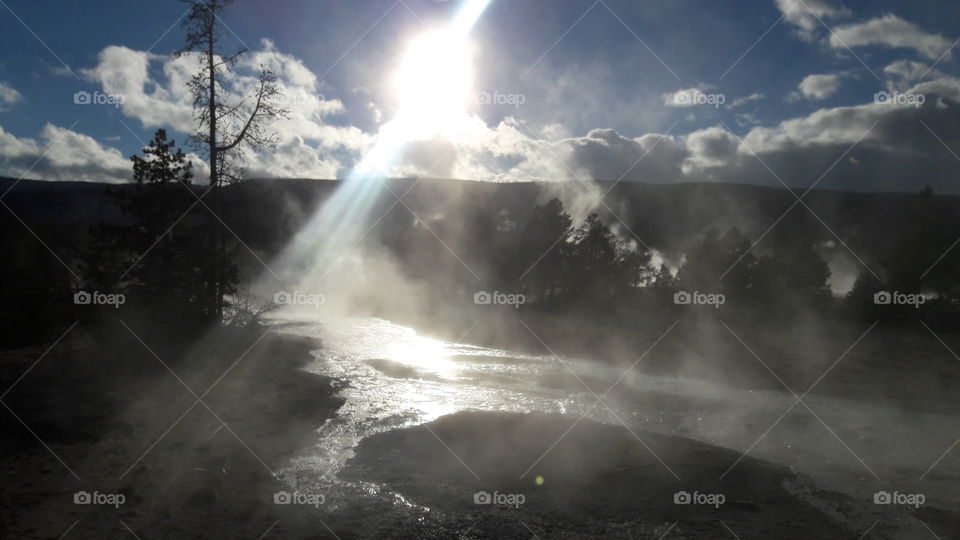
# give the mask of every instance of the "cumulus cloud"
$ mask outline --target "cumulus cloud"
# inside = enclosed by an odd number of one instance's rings
[[[22,95],[15,89],[4,82],[0,82],[0,112],[4,112],[8,110],[8,106],[18,102],[22,101]]]
[[[108,46],[99,54],[97,67],[82,72],[86,78],[100,85],[104,93],[115,96],[123,96],[121,110],[124,115],[138,119],[144,127],[168,127],[188,134],[193,128],[191,98],[186,86],[194,68],[193,63],[186,57],[176,60],[120,46]],[[155,80],[148,72],[151,62],[163,62],[163,74],[168,79],[165,83]]]
[[[0,156],[8,163],[11,161],[17,161],[23,158],[28,158],[32,155],[38,157],[41,153],[39,145],[33,139],[21,139],[12,134],[5,131],[0,126]],[[4,174],[11,174],[9,170]]]
[[[865,22],[837,27],[829,40],[830,46],[835,49],[865,46],[879,46],[913,50],[925,57],[935,60],[943,56],[945,60],[951,57],[950,51],[953,42],[938,34],[930,34],[917,25],[892,14],[888,14]]]
[[[820,109],[807,116],[786,120],[773,127],[755,127],[744,138],[746,144],[756,152],[771,153],[818,147],[841,148],[855,143],[885,151],[893,159],[920,156],[946,155],[946,151],[924,126],[925,123],[949,144],[955,143],[960,137],[956,122],[960,116],[960,79],[944,78],[918,84],[906,90],[907,94],[929,96],[925,103],[919,106],[910,103],[874,102],[859,105]],[[901,179],[908,183],[913,172]]]
[[[840,75],[836,74],[813,74],[805,77],[798,86],[801,95],[805,98],[811,100],[823,100],[834,94],[839,89],[840,83]]]
[[[822,185],[859,189],[909,189],[916,181],[928,182],[940,191],[951,180],[957,162],[920,123],[921,119],[950,146],[960,142],[960,81],[928,69],[927,64],[902,59],[883,69],[888,81],[903,90],[931,96],[923,107],[868,102],[860,105],[827,108],[762,127],[752,114],[735,117],[746,131],[741,138],[719,125],[679,135],[577,127],[579,120],[529,125],[509,116],[489,124],[480,116],[465,111],[463,135],[454,141],[439,137],[410,144],[390,174],[394,176],[432,176],[494,181],[594,179],[654,182],[725,181],[780,185],[753,153],[791,185],[809,185],[855,142],[859,144]],[[262,41],[259,48],[242,58],[227,83],[228,99],[237,100],[256,86],[256,71],[262,64],[277,73],[291,117],[276,124],[280,140],[275,152],[250,152],[244,165],[250,177],[340,178],[383,133],[366,132],[343,121],[346,111],[342,101],[325,97],[331,93],[299,59],[281,52],[270,41]],[[186,134],[193,130],[192,106],[184,85],[196,68],[194,56],[175,60],[123,47],[106,47],[92,69],[82,72],[109,94],[123,94],[122,113],[148,128],[166,127]],[[0,162],[4,174],[19,176],[47,151],[30,176],[66,180],[130,181],[130,163],[116,150],[66,128],[47,125],[36,138],[17,137],[0,128]],[[850,13],[837,3],[804,0],[810,9],[804,12],[802,3],[779,0],[786,20],[799,29],[816,30],[816,17],[839,18]],[[836,93],[845,73],[808,75],[798,86],[798,95],[820,101]],[[711,88],[701,85],[662,95],[664,105],[681,108],[694,103]],[[766,98],[759,92],[736,99],[730,107],[742,107]],[[202,179],[203,165],[198,162],[197,179]],[[919,181],[916,171],[925,171]]]
[[[593,129],[583,136],[550,139],[510,118],[491,128],[474,116],[471,134],[456,144],[441,140],[420,142],[400,166],[404,175],[465,178],[497,181],[520,180],[620,180],[658,183],[720,181],[780,186],[780,180],[794,187],[810,186],[856,143],[848,155],[820,182],[820,187],[861,190],[915,190],[927,182],[939,191],[957,191],[953,178],[957,161],[924,126],[928,124],[948,146],[960,143],[960,79],[938,78],[917,83],[905,91],[930,96],[925,105],[919,107],[894,103],[874,103],[870,95],[859,105],[825,108],[769,126],[752,126],[741,138],[718,125],[680,136],[652,133],[631,137],[610,129]]]
[[[815,38],[817,30],[822,27],[821,21],[844,18],[851,15],[850,10],[829,0],[776,0],[775,4],[782,13],[785,21],[794,26],[798,35],[803,39],[811,41]]]
[[[334,154],[344,159],[361,151],[370,144],[372,136],[353,126],[337,126],[326,120],[345,111],[342,102],[323,96],[318,79],[299,59],[281,52],[268,40],[262,40],[260,48],[240,57],[234,71],[224,78],[224,102],[239,105],[245,96],[251,95],[257,87],[259,67],[263,66],[275,73],[283,96],[282,103],[290,112],[289,118],[276,120],[274,127],[280,140],[274,152],[249,152],[243,165],[249,176],[334,178],[344,165]],[[123,96],[121,111],[124,115],[139,120],[145,128],[167,127],[184,134],[192,133],[196,126],[188,82],[197,69],[198,55],[186,54],[176,59],[118,46],[109,46],[100,53],[97,66],[83,72],[88,79],[100,84],[105,94]]]
[[[960,101],[960,79],[953,77],[945,77],[919,82],[907,89],[903,93],[916,95],[921,94],[926,95],[930,94],[937,98],[936,107],[943,109],[949,110]],[[953,103],[945,103],[946,100]]]
[[[944,79],[950,79],[946,75],[923,62],[908,60],[898,60],[884,67],[883,71],[886,78],[885,82],[888,90],[892,92],[903,91],[923,79],[933,80]]]
[[[130,181],[131,171],[130,162],[116,149],[104,146],[91,137],[53,124],[46,124],[40,134],[39,141],[31,138],[19,138],[0,127],[0,166],[4,175],[15,177],[27,176],[49,180],[64,180],[121,183]]]
[[[516,129],[514,120],[486,130],[481,121],[477,128],[483,135],[470,144],[444,146],[455,158],[442,160],[449,176],[495,180],[508,179],[562,180],[571,178],[658,182],[725,181],[781,186],[780,180],[797,187],[810,186],[849,149],[848,158],[837,164],[819,185],[839,189],[870,190],[914,190],[929,182],[938,191],[957,192],[953,178],[958,162],[925,127],[926,123],[948,146],[960,143],[960,78],[936,77],[905,89],[909,93],[928,95],[927,103],[919,107],[893,103],[875,103],[868,95],[860,105],[825,108],[769,126],[753,126],[740,138],[719,125],[698,130],[681,137],[652,133],[633,138],[608,129],[591,130],[584,136],[549,141],[536,138],[534,129]],[[440,155],[428,145],[419,149],[421,163]],[[900,65],[891,69],[914,74],[920,66]]]
[[[560,144],[567,149],[572,168],[579,171],[582,177],[594,179],[611,180],[639,180],[651,182],[663,182],[676,177],[683,159],[687,155],[675,138],[668,135],[654,133],[635,138],[625,137],[612,130],[593,130],[584,137],[564,140]]]
[[[687,137],[687,148],[689,156],[686,161],[684,169],[688,173],[716,167],[728,166],[739,158],[739,150],[740,142],[738,138],[722,127],[711,127],[706,129],[694,132]]]
[[[914,82],[924,77],[929,74],[938,77],[943,75],[938,72],[933,70],[926,63],[908,60],[898,60],[886,66],[883,71],[886,75],[899,78],[908,82]]]
[[[509,116],[492,128],[476,115],[470,115],[466,118],[461,135],[456,143],[443,138],[435,138],[416,142],[409,145],[401,160],[389,173],[393,176],[421,176],[451,178],[461,178],[491,181],[540,181],[569,180],[577,177],[577,172],[570,167],[569,150],[562,141],[554,142],[533,136],[533,132]]]

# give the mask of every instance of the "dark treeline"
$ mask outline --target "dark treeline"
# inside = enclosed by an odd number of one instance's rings
[[[543,199],[547,187],[530,185],[499,186],[450,181],[426,181],[413,192],[406,205],[396,205],[392,190],[382,189],[373,214],[386,213],[377,229],[364,240],[365,247],[396,259],[405,280],[426,284],[430,300],[459,306],[479,290],[525,295],[524,309],[601,321],[639,311],[691,309],[675,303],[677,293],[723,294],[722,314],[739,313],[766,321],[788,321],[797,314],[824,313],[875,320],[919,319],[942,326],[955,319],[960,303],[960,249],[950,249],[960,234],[955,215],[937,206],[939,198],[928,191],[898,198],[907,216],[881,238],[866,227],[846,227],[841,241],[786,222],[788,236],[771,234],[757,242],[764,229],[752,237],[715,216],[705,216],[706,223],[636,214],[590,214],[576,220],[557,198]],[[80,205],[53,216],[30,210],[38,198],[64,196],[51,186],[46,193],[18,185],[9,199],[17,212],[0,215],[5,232],[0,249],[9,256],[0,269],[10,286],[3,289],[3,330],[9,344],[37,342],[62,322],[116,314],[110,306],[77,306],[71,299],[78,290],[125,294],[124,317],[147,317],[153,325],[175,332],[200,331],[211,324],[249,324],[268,306],[245,296],[245,285],[265,270],[259,262],[276,254],[336,185],[328,182],[243,182],[213,190],[195,183],[189,161],[163,131],[133,160],[134,184],[112,187],[69,186],[66,197]],[[831,293],[826,252],[847,249],[863,258],[855,285],[846,296]],[[876,294],[923,295],[923,307],[878,302]],[[210,301],[210,289],[218,288],[222,306]],[[702,309],[696,313],[708,316],[720,310]]]
[[[417,226],[422,216],[401,216],[390,224],[394,230],[384,242],[414,278],[429,282],[441,297],[462,298],[471,288],[526,295],[528,309],[579,314],[593,319],[626,314],[634,310],[662,309],[674,306],[676,293],[722,294],[724,314],[733,311],[762,320],[790,320],[795,316],[829,312],[841,316],[895,321],[922,318],[930,323],[954,318],[960,307],[960,250],[950,250],[959,230],[928,210],[935,196],[925,190],[923,194],[903,198],[915,207],[913,218],[898,237],[884,239],[888,249],[860,264],[855,287],[846,294],[832,292],[829,283],[831,273],[823,252],[844,248],[805,233],[774,242],[757,242],[735,226],[726,229],[710,226],[681,246],[645,244],[642,240],[643,225],[626,228],[615,215],[604,219],[593,212],[577,224],[558,199],[531,206],[528,202],[501,208],[475,206],[466,210],[459,223],[447,223],[453,216],[436,219],[427,227]],[[883,304],[882,293],[922,296],[922,310],[913,305]],[[446,273],[438,273],[436,261],[453,258],[446,245],[463,260],[463,265],[448,264]],[[635,221],[642,222],[643,216],[632,216]]]

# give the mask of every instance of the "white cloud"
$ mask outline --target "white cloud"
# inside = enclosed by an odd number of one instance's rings
[[[15,177],[26,176],[43,179],[120,183],[130,181],[131,173],[131,164],[117,149],[103,146],[91,137],[62,127],[46,124],[41,132],[39,141],[29,138],[19,138],[5,131],[0,126],[0,171],[5,175]]]
[[[933,71],[926,63],[908,60],[898,60],[886,66],[883,71],[886,75],[897,77],[910,82],[918,80],[928,74],[932,74],[938,76],[939,72]]]
[[[839,89],[840,81],[840,75],[836,74],[813,74],[805,77],[798,86],[799,91],[804,98],[812,100],[823,100],[834,94]]]
[[[753,126],[741,139],[718,126],[697,130],[683,137],[652,133],[630,138],[610,129],[594,129],[583,136],[560,138],[547,136],[551,132],[524,127],[511,118],[494,127],[473,116],[471,132],[457,145],[444,140],[419,142],[397,168],[396,175],[416,175],[500,181],[584,179],[638,181],[658,183],[709,181],[743,182],[779,186],[779,180],[753,156],[754,151],[783,180],[793,186],[809,185],[827,171],[838,157],[857,143],[849,155],[820,185],[843,189],[913,189],[917,167],[927,171],[922,178],[939,190],[950,190],[956,162],[918,121],[923,120],[949,144],[960,143],[960,108],[954,103],[941,101],[938,107],[916,107],[873,103],[872,96],[865,96],[861,105],[820,109],[808,115],[786,120],[772,126]],[[918,84],[907,91],[936,94],[960,102],[960,79],[940,78]],[[756,124],[756,118],[745,118],[741,125]]]
[[[274,152],[251,153],[244,164],[248,176],[255,178],[299,178],[322,179],[336,179],[343,165],[336,159],[323,157],[318,149],[308,144],[300,137],[291,138],[287,137],[279,143]]]
[[[720,127],[712,127],[689,134],[686,140],[686,144],[689,155],[684,165],[684,169],[687,173],[713,167],[720,167],[729,165],[739,158],[739,140],[727,130]]]
[[[391,176],[421,176],[470,179],[492,181],[549,181],[576,178],[577,172],[571,168],[569,157],[570,148],[563,141],[553,142],[528,136],[532,130],[523,127],[514,119],[509,117],[492,128],[476,115],[469,115],[462,138],[455,144],[445,139],[439,138],[413,143],[391,172]]]
[[[759,125],[761,123],[756,114],[750,113],[741,113],[735,115],[735,121],[738,126],[742,127]]]
[[[120,178],[128,176],[131,168],[130,162],[116,149],[105,147],[88,135],[81,134],[65,128],[47,124],[40,135],[48,144],[49,150],[44,158],[49,160],[51,166],[60,169],[74,170],[91,168],[112,173],[119,173]],[[92,177],[83,177],[76,180],[86,180]]]
[[[892,48],[910,49],[930,59],[939,59],[942,54],[946,60],[952,56],[949,51],[952,45],[951,41],[938,34],[927,33],[917,25],[892,14],[888,14],[866,22],[837,27],[829,40],[829,45],[835,49],[864,46],[882,46]]]
[[[15,89],[4,82],[0,82],[0,112],[5,112],[9,108],[6,106],[22,101],[22,95]]]
[[[803,39],[810,41],[814,39],[816,33],[822,26],[821,21],[843,18],[851,15],[850,10],[829,0],[776,0],[775,4],[783,14],[784,20],[796,27],[797,34]]]
[[[29,158],[29,156],[39,157],[41,153],[40,147],[33,139],[21,139],[12,134],[7,132],[0,126],[0,157],[7,162],[18,160],[21,158]],[[9,175],[14,175],[9,169],[3,173]]]
[[[343,164],[332,154],[356,155],[371,143],[372,136],[353,126],[339,126],[328,123],[328,118],[345,112],[342,102],[326,98],[320,91],[320,84],[316,77],[299,59],[278,51],[270,40],[262,40],[261,48],[243,56],[238,60],[237,69],[224,79],[226,103],[238,103],[257,88],[259,66],[265,66],[277,75],[277,84],[282,92],[282,103],[289,111],[289,118],[276,120],[273,127],[280,140],[274,152],[251,152],[243,164],[249,176],[334,178]],[[121,112],[125,115],[139,120],[144,127],[167,127],[183,134],[192,133],[196,125],[193,116],[192,99],[187,88],[188,81],[197,70],[197,56],[188,54],[176,59],[111,45],[100,52],[98,66],[83,72],[85,76],[101,85],[104,93],[124,96]],[[154,76],[158,64],[162,77]]]
[[[829,108],[763,128],[752,115],[736,115],[740,126],[752,126],[742,142],[722,127],[710,127],[680,136],[652,133],[626,136],[612,129],[571,128],[581,119],[527,126],[509,116],[491,125],[475,114],[467,114],[464,135],[456,142],[440,139],[414,142],[390,174],[397,176],[419,175],[495,181],[593,179],[657,182],[700,181],[731,181],[775,184],[769,172],[751,155],[751,149],[789,182],[811,182],[872,125],[877,125],[849,157],[861,164],[858,171],[836,170],[844,182],[883,182],[910,182],[911,159],[945,152],[917,120],[922,118],[950,144],[960,143],[960,133],[950,126],[958,117],[956,104],[940,100],[937,107],[912,108],[870,103],[872,96],[864,96],[863,105]],[[280,52],[267,40],[260,48],[242,59],[229,83],[230,99],[236,99],[256,85],[256,69],[262,63],[277,73],[292,117],[276,124],[281,140],[275,152],[250,153],[244,164],[250,177],[340,178],[380,135],[335,122],[346,113],[342,102],[320,94],[326,90],[301,60]],[[102,51],[96,67],[83,73],[101,84],[105,93],[124,93],[123,115],[140,120],[145,127],[166,127],[185,132],[193,131],[192,108],[184,86],[195,68],[192,56],[175,60],[121,47],[109,47]],[[0,129],[0,164],[7,175],[26,170],[56,138],[63,137],[63,148],[54,145],[30,176],[53,179],[129,181],[130,163],[116,150],[78,133],[48,124],[36,140],[16,137]],[[926,64],[901,60],[886,67],[884,74],[915,90],[960,101],[960,81],[933,71],[921,79]],[[809,75],[798,86],[798,94],[820,101],[836,93],[845,73]],[[668,107],[682,107],[695,101],[676,97],[704,95],[711,88],[701,85],[661,96]],[[809,27],[810,13],[791,11],[797,4],[781,0],[791,23],[800,28]],[[832,4],[805,0],[823,16],[840,17],[848,11]],[[730,107],[742,106],[766,98],[759,92],[736,99]],[[366,115],[379,108],[363,100],[360,113]],[[882,160],[859,153],[883,150]],[[204,178],[200,164],[195,178]]]
[[[740,98],[735,99],[731,104],[731,108],[736,108],[752,102],[758,101],[764,99],[766,96],[762,93],[757,92]]]
[[[912,87],[905,90],[904,93],[913,94],[935,94],[940,97],[948,99],[955,102],[960,102],[960,79],[952,77],[944,76],[931,80],[919,82]]]
[[[194,68],[193,61],[186,57],[175,60],[119,46],[108,46],[100,52],[98,66],[82,72],[85,77],[99,84],[105,94],[124,97],[121,109],[124,115],[140,120],[144,127],[168,127],[184,133],[189,133],[193,126],[191,99],[186,84]],[[169,83],[165,85],[153,79],[148,72],[151,62],[164,61],[163,71]]]

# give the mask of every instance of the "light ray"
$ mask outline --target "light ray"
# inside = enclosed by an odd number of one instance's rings
[[[382,193],[383,184],[393,166],[400,160],[409,142],[424,135],[410,126],[417,126],[423,113],[421,102],[415,100],[411,103],[401,103],[401,108],[392,121],[384,125],[377,140],[332,195],[319,206],[306,224],[286,247],[273,265],[286,285],[294,286],[308,281],[313,273],[322,272],[358,239],[362,232],[378,195]],[[466,0],[448,27],[442,31],[446,38],[465,43],[470,32],[492,0]]]

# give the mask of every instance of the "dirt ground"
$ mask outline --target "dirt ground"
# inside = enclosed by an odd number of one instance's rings
[[[295,509],[273,504],[273,495],[283,487],[273,474],[295,450],[312,443],[313,430],[339,408],[335,383],[299,369],[312,359],[309,352],[320,344],[304,339],[263,333],[264,329],[216,333],[181,351],[154,345],[145,333],[134,337],[121,326],[113,339],[100,344],[79,330],[57,346],[32,369],[28,369],[44,352],[38,347],[3,354],[2,379],[5,389],[26,373],[2,401],[10,409],[2,412],[3,441],[0,465],[4,488],[0,501],[0,538],[111,538],[133,534],[140,538],[257,538]],[[123,495],[123,504],[75,504],[76,493]]]

